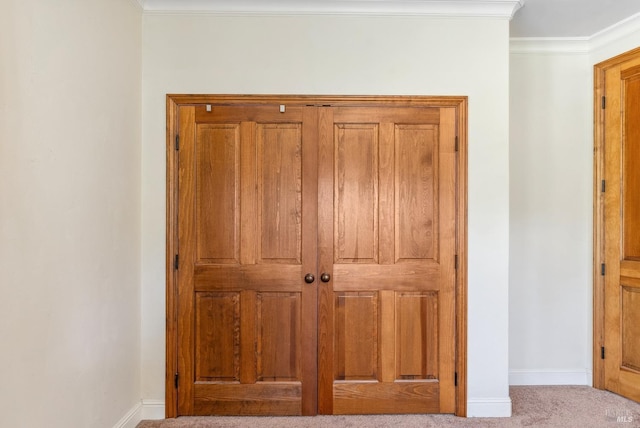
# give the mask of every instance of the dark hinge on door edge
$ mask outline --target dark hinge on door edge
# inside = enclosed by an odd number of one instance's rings
[[[605,180],[602,180],[601,183],[601,191],[603,194],[606,190],[606,184]]]
[[[601,275],[604,276],[605,274],[606,268],[604,263],[602,263],[601,266]]]
[[[457,372],[454,372],[454,386],[457,386],[458,384],[458,377]]]
[[[458,152],[459,148],[458,140],[458,136],[456,136],[455,139],[455,152]]]
[[[179,266],[179,256],[180,255],[176,254],[174,260],[174,269],[177,270],[178,270]]]
[[[601,347],[601,359],[605,359],[605,348],[603,347]]]
[[[179,373],[176,372],[174,376],[174,385],[177,390],[178,387],[179,377]]]
[[[602,100],[601,103],[602,109],[605,109],[606,107],[606,97],[604,96],[602,96]]]
[[[179,135],[176,135],[175,138],[175,150],[178,151],[179,151]]]

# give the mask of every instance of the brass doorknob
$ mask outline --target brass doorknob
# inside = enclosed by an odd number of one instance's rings
[[[322,273],[320,278],[322,282],[329,282],[331,278],[329,273]]]
[[[305,275],[304,279],[306,283],[310,284],[314,282],[315,278],[313,274],[309,273]]]

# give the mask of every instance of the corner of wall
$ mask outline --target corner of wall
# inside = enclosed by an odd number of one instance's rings
[[[115,424],[113,428],[135,428],[142,419],[143,409],[141,401],[135,405]]]

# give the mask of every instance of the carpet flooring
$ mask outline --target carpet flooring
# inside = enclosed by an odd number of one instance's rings
[[[428,428],[524,427],[613,428],[640,428],[640,404],[611,393],[584,386],[516,386],[510,388],[513,414],[512,418],[460,418],[450,415],[367,415],[345,416],[283,417],[183,417],[172,419],[140,422],[136,428],[187,428],[233,427],[276,428],[284,427],[381,428],[387,427]]]

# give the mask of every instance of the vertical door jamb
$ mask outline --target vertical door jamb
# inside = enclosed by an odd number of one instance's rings
[[[166,254],[166,359],[165,382],[165,418],[174,418],[178,416],[177,407],[178,400],[176,382],[177,384],[177,288],[175,258],[177,254],[178,242],[177,238],[178,220],[177,216],[178,180],[178,153],[176,140],[178,124],[178,104],[171,96],[167,96],[166,163],[166,231],[167,235]]]

